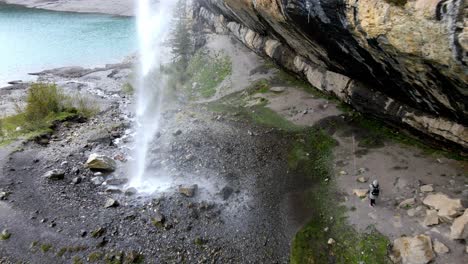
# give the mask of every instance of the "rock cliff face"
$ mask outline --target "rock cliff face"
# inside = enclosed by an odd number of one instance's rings
[[[360,111],[372,114],[398,125],[417,130],[436,139],[452,143],[466,150],[468,146],[467,114],[468,92],[468,11],[468,2],[459,0],[198,0],[195,9],[198,15],[219,33],[231,33],[256,52],[272,58],[286,68],[302,76],[318,89],[333,94]]]

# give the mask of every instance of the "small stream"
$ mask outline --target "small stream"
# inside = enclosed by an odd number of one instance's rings
[[[8,81],[17,80],[32,80],[33,76],[28,76],[27,73],[41,71],[46,69],[69,66],[81,66],[85,67],[100,66],[105,64],[121,62],[125,57],[131,54],[137,50],[135,23],[134,18],[112,16],[108,15],[61,12],[25,8],[20,6],[0,4],[0,87],[4,86]]]

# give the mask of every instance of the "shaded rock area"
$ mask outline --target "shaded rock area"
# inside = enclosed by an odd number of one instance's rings
[[[466,151],[468,140],[466,94],[468,85],[466,77],[467,66],[466,17],[462,15],[467,7],[463,1],[425,1],[383,1],[379,0],[349,1],[342,0],[322,1],[297,0],[285,1],[217,1],[201,0],[196,10],[199,18],[211,25],[214,31],[222,34],[231,33],[247,46],[256,52],[272,59],[287,69],[300,75],[319,90],[332,94],[362,112],[368,113],[392,123],[445,142]]]

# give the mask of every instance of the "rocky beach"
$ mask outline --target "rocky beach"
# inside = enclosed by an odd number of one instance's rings
[[[193,18],[198,52],[189,63],[198,67],[201,77],[196,75],[187,87],[177,90],[162,103],[160,129],[151,142],[147,177],[165,183],[163,192],[145,193],[130,186],[135,147],[135,64],[138,58],[130,55],[124,62],[93,68],[74,66],[45,70],[35,73],[36,82],[55,84],[68,95],[79,95],[91,100],[99,111],[90,117],[75,115],[53,122],[48,132],[32,137],[19,137],[0,145],[0,263],[407,263],[466,263],[468,256],[466,241],[468,232],[468,172],[465,149],[457,143],[441,146],[441,141],[404,127],[396,128],[359,112],[335,97],[310,85],[310,75],[304,80],[281,63],[279,52],[265,56],[242,35],[231,32],[234,24],[227,24],[224,18],[213,17],[203,10]],[[37,8],[76,12],[93,12],[129,16],[133,14],[132,0],[87,1],[12,1],[5,2]],[[6,116],[17,114],[17,105],[26,105],[30,82],[17,82],[0,89],[0,111]],[[381,191],[376,207],[370,207],[367,199],[369,183],[379,179]],[[333,83],[320,78],[322,88]],[[263,7],[267,1],[257,1]]]

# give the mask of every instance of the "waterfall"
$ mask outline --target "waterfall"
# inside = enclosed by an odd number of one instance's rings
[[[170,31],[174,8],[176,4],[174,0],[162,0],[158,1],[144,0],[138,0],[137,9],[137,27],[139,51],[137,70],[136,93],[135,147],[133,155],[134,159],[130,168],[129,183],[130,187],[134,187],[141,191],[153,191],[158,189],[158,182],[154,178],[149,181],[147,175],[147,158],[151,143],[160,128],[161,106],[163,99],[165,84],[164,76],[160,74],[160,66],[170,59],[170,52],[168,48],[163,45],[168,38]]]

